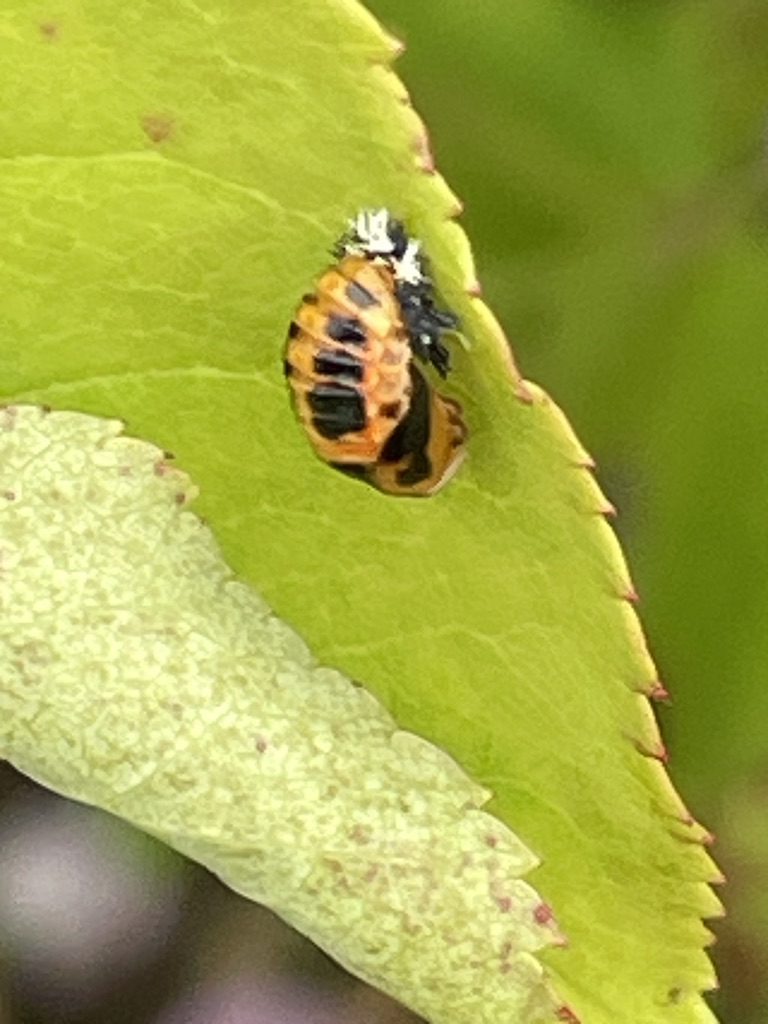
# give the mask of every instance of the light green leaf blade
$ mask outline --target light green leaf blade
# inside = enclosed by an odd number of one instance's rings
[[[716,907],[704,883],[715,874],[660,765],[637,752],[657,750],[658,737],[642,691],[653,687],[654,671],[626,596],[631,585],[581,450],[556,408],[535,388],[522,389],[509,363],[504,340],[482,305],[467,294],[475,279],[462,233],[446,218],[458,208],[448,188],[430,169],[424,132],[386,63],[395,47],[354,4],[297,0],[244,12],[236,1],[214,4],[139,3],[124,11],[92,0],[61,5],[55,22],[40,23],[22,3],[0,20],[0,94],[9,99],[1,121],[0,209],[6,229],[0,251],[6,279],[15,284],[6,306],[2,394],[126,418],[131,431],[172,450],[202,488],[201,506],[233,567],[259,588],[275,611],[299,629],[318,658],[359,680],[384,699],[400,725],[437,741],[497,795],[493,807],[544,859],[534,881],[557,914],[571,945],[546,957],[559,991],[583,1020],[639,1024],[708,1019],[697,990],[713,983],[700,918]],[[327,249],[356,206],[389,204],[426,243],[440,288],[464,320],[470,351],[456,350],[449,391],[463,402],[472,434],[468,461],[443,493],[425,501],[392,500],[334,473],[312,458],[287,403],[280,360],[285,330],[299,297],[327,261]]]

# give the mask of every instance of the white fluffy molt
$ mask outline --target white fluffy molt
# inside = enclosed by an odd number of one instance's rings
[[[392,224],[394,219],[387,208],[376,210],[362,210],[349,221],[349,236],[344,249],[349,253],[361,254],[383,258],[392,267],[396,280],[416,285],[424,280],[421,255],[421,243],[415,239],[409,239],[404,254],[400,257],[393,256],[395,243],[392,235]]]
[[[420,250],[420,244],[418,240],[409,239],[405,252],[402,258],[392,261],[396,279],[415,285],[421,283],[424,279]]]
[[[377,211],[371,210],[361,210],[350,222],[350,227],[360,244],[360,248],[371,254],[385,254],[393,252],[394,244],[390,231],[391,215],[385,207]]]

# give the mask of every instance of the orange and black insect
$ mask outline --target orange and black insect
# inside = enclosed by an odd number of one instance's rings
[[[458,402],[436,393],[414,361],[414,355],[445,377],[449,369],[449,353],[441,335],[459,325],[453,313],[436,308],[432,286],[418,242],[409,239],[401,223],[382,210],[361,212],[334,250],[339,262],[321,275],[313,293],[305,295],[291,323],[285,354],[285,372],[292,390],[297,414],[317,455],[335,467],[363,479],[389,494],[422,495],[434,493],[451,477],[463,454],[467,433]]]

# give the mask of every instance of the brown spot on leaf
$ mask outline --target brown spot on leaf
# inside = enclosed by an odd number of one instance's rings
[[[553,920],[553,913],[551,907],[545,903],[539,903],[534,910],[534,918],[537,923],[541,925],[545,925],[549,923]]]
[[[355,824],[349,832],[350,839],[355,842],[361,844],[367,844],[371,842],[372,836],[371,830],[370,828],[360,824]]]
[[[580,1019],[570,1007],[566,1005],[563,1005],[558,1008],[556,1015],[558,1020],[564,1022],[567,1024],[580,1024]]]
[[[61,27],[59,23],[52,20],[48,20],[40,24],[39,28],[42,35],[47,39],[54,41],[58,40],[60,36]]]
[[[430,175],[436,173],[436,166],[428,132],[423,125],[422,129],[413,141],[413,147],[416,154],[417,165],[422,172]]]
[[[175,123],[174,119],[171,115],[154,113],[146,115],[142,118],[142,128],[144,132],[153,143],[159,144],[167,140],[172,136]]]

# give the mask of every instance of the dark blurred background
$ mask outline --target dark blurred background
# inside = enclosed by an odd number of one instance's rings
[[[716,834],[715,854],[730,881],[722,894],[730,916],[716,926],[721,991],[711,1000],[724,1024],[763,1024],[768,1018],[768,468],[768,283],[766,141],[768,122],[768,0],[374,0],[368,5],[409,47],[398,68],[431,132],[438,166],[467,207],[462,221],[473,243],[484,294],[510,334],[521,370],[553,394],[598,462],[599,479],[620,513],[616,522],[641,596],[640,612],[672,702],[660,712],[674,779],[694,813]],[[44,793],[6,768],[0,778],[0,1024],[403,1024],[416,1018],[342,973],[327,958],[268,914],[225,891],[214,879],[109,818]]]

